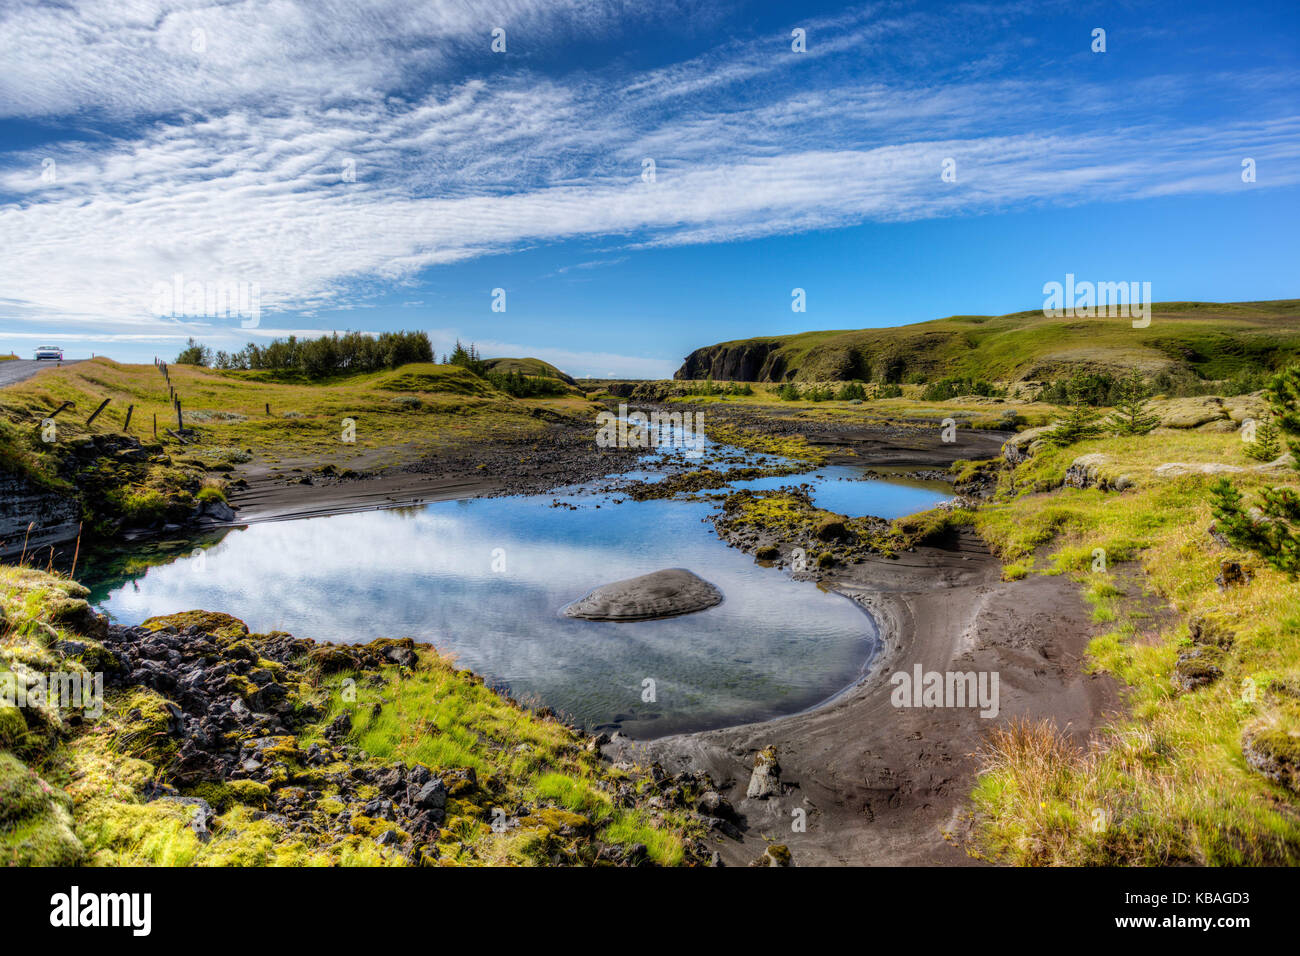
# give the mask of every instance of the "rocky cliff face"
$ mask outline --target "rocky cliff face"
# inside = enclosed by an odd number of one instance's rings
[[[683,365],[673,376],[677,380],[707,379],[737,381],[781,381],[785,371],[785,359],[779,352],[780,342],[751,342],[734,345],[715,345],[698,349],[687,356]]]
[[[28,553],[73,538],[77,535],[80,518],[80,508],[75,500],[41,488],[22,476],[0,471],[0,558],[15,555],[22,551],[25,538]],[[28,537],[28,525],[35,523]]]

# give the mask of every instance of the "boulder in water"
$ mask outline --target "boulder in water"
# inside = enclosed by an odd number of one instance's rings
[[[601,621],[631,621],[652,620],[701,611],[721,603],[723,597],[716,587],[686,569],[672,568],[608,584],[596,589],[564,609],[565,616]]]

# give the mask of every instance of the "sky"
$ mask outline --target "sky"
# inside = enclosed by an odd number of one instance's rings
[[[957,314],[994,314],[1042,308],[1044,284],[1065,279],[1150,283],[1155,301],[1300,298],[1300,3],[1013,2],[841,4],[630,0],[147,0],[44,3],[0,0],[0,350],[26,355],[43,343],[131,362],[173,357],[189,336],[225,351],[283,335],[421,328],[442,352],[458,337],[488,355],[537,355],[578,376],[669,377],[690,350],[719,341],[818,329],[886,327]],[[233,293],[226,309],[212,292]]]

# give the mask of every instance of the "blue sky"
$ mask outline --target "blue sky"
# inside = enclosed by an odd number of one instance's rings
[[[1294,298],[1300,250],[1300,6],[1293,3],[801,4],[506,0],[448,3],[260,0],[45,4],[8,1],[0,16],[0,347],[23,353],[46,341],[131,361],[174,355],[188,335],[225,349],[295,331],[428,329],[440,351],[458,336],[490,354],[537,354],[578,375],[667,376],[691,348],[725,339],[812,329],[890,326],[957,313],[1000,313],[1041,307],[1043,284],[1073,273],[1082,279],[1150,282],[1156,300]],[[257,297],[258,318],[160,307],[158,293],[178,276],[204,290],[228,282]],[[792,289],[806,290],[807,312],[791,312]],[[1106,52],[1092,52],[1094,28],[1105,29]],[[806,52],[792,51],[792,30],[805,30]],[[1241,181],[1244,158],[1255,160],[1255,182]],[[493,29],[505,30],[505,52],[492,52]],[[493,289],[505,289],[505,312],[492,311]],[[956,180],[940,177],[951,158]]]

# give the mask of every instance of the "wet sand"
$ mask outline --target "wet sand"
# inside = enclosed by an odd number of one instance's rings
[[[975,862],[964,849],[977,761],[972,756],[992,727],[1018,717],[1048,717],[1077,738],[1085,738],[1120,702],[1112,680],[1084,675],[1080,660],[1094,629],[1076,583],[1062,576],[1000,582],[1000,566],[976,536],[963,532],[945,548],[920,548],[897,559],[873,558],[830,579],[839,590],[861,603],[877,620],[883,645],[867,676],[854,687],[813,711],[767,722],[643,742],[620,739],[604,749],[612,759],[658,760],[667,771],[707,770],[748,826],[740,840],[726,839],[718,847],[727,865],[744,865],[760,856],[768,840],[788,846],[795,865],[967,865]],[[977,708],[900,708],[892,705],[890,675],[920,663],[924,671],[998,672],[1000,710],[996,718],[982,719]],[[775,745],[786,791],[780,798],[745,798],[755,752]],[[792,831],[792,810],[806,811],[807,832]]]

